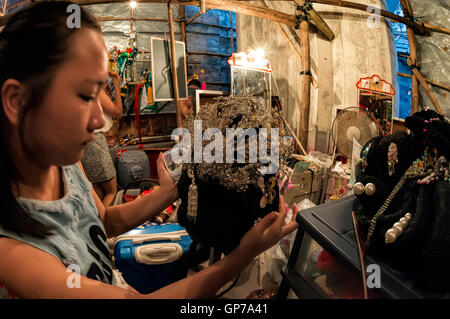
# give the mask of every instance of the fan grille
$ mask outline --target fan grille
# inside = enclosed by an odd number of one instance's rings
[[[378,131],[375,123],[370,118],[366,111],[355,107],[351,107],[339,111],[335,118],[333,128],[333,133],[338,153],[345,155],[349,158],[352,156],[353,144],[353,137],[357,140],[360,145],[364,145],[371,138],[378,135]]]

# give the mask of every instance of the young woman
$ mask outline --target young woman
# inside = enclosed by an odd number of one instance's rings
[[[71,29],[66,26],[68,2],[41,2],[14,14],[0,34],[0,116],[1,124],[0,143],[7,146],[5,154],[0,157],[0,166],[3,170],[0,188],[0,283],[0,290],[24,298],[205,298],[213,296],[218,289],[232,279],[258,255],[298,227],[294,221],[284,225],[286,213],[282,202],[279,213],[272,212],[254,226],[242,239],[238,247],[223,259],[202,271],[147,295],[140,295],[135,290],[115,287],[106,242],[107,237],[115,236],[132,229],[159,213],[178,197],[177,190],[160,157],[158,161],[160,188],[138,201],[105,208],[84,175],[79,161],[83,156],[83,149],[92,138],[94,131],[104,125],[99,95],[107,79],[107,55],[100,28],[93,17],[81,9],[81,29]],[[81,274],[79,285],[70,281],[73,275],[72,270]],[[24,44],[33,50],[32,54],[22,48]],[[298,210],[294,207],[294,218]]]

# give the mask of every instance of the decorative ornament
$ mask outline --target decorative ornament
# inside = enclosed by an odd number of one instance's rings
[[[375,194],[376,190],[376,188],[374,184],[372,183],[367,183],[364,188],[365,193],[369,196],[373,196]]]
[[[399,236],[403,234],[404,231],[408,225],[412,217],[411,213],[406,213],[404,217],[400,218],[399,222],[394,223],[393,227],[387,230],[385,234],[385,243],[387,244],[391,244],[395,242]]]
[[[408,175],[405,173],[396,185],[382,206],[377,212],[371,220],[369,230],[368,228],[368,233],[366,243],[367,246],[370,246],[370,239],[373,233],[376,226],[377,220],[386,210],[390,204],[392,200],[400,189],[401,189],[408,178]],[[410,167],[410,169],[413,165],[413,163]]]
[[[354,193],[357,195],[362,195],[364,193],[365,189],[364,184],[360,183],[362,182],[358,182],[353,186],[354,190]]]
[[[399,163],[398,162],[398,149],[396,144],[395,143],[391,143],[389,146],[388,151],[388,156],[387,154],[388,160],[388,168],[389,176],[393,176],[395,173],[395,164]]]
[[[194,172],[192,167],[189,167],[187,171],[188,175],[192,182],[190,186],[189,185],[188,198],[188,214],[187,214],[189,219],[195,223],[196,215],[197,217],[198,199],[198,189],[196,184],[195,183],[195,179]]]

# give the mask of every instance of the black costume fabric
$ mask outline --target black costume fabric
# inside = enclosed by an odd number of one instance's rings
[[[265,208],[260,208],[260,200],[264,195],[258,185],[250,184],[248,190],[243,192],[228,189],[214,180],[205,181],[196,177],[196,184],[198,188],[198,211],[195,223],[189,220],[187,212],[188,198],[188,190],[191,180],[184,170],[177,185],[180,197],[182,201],[177,213],[179,224],[186,228],[192,239],[196,242],[212,247],[225,254],[229,253],[238,246],[241,239],[246,232],[254,225],[255,221],[273,211],[278,211],[279,199],[279,195],[278,186],[274,187],[276,194],[271,204],[267,204]],[[263,178],[266,180],[274,175],[267,175]]]
[[[410,272],[414,281],[420,286],[431,291],[441,292],[450,290],[450,275],[448,271],[450,267],[450,183],[444,179],[422,184],[416,183],[423,177],[407,178],[403,186],[393,198],[390,204],[382,215],[378,217],[375,228],[369,242],[368,252],[382,257],[393,266],[406,272]],[[412,163],[423,155],[426,147],[430,153],[436,149],[439,155],[450,159],[450,124],[439,114],[430,110],[424,110],[407,118],[405,122],[411,133],[397,132],[389,136],[372,138],[362,149],[362,160],[358,164],[356,170],[356,181],[365,185],[370,182],[376,185],[376,191],[373,196],[369,196],[364,193],[357,196],[353,206],[359,224],[362,230],[368,232],[370,222]],[[385,233],[407,213],[411,213],[412,217],[408,225],[400,236],[391,244],[385,243]],[[398,148],[398,159],[393,176],[389,176],[388,169],[388,148],[391,143],[395,143]]]

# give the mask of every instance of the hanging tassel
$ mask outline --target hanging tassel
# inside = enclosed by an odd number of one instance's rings
[[[187,173],[188,171],[188,176],[190,177],[192,182],[190,186],[189,185],[188,198],[188,213],[187,215],[189,220],[195,223],[197,214],[198,206],[198,188],[196,184],[195,183],[195,178],[193,170],[193,168],[189,167]]]
[[[139,141],[140,145],[142,142],[141,123],[140,124],[139,108],[138,104],[139,98],[139,90],[141,89],[142,85],[143,84],[138,84],[134,100],[134,108],[135,118],[137,125]]]

